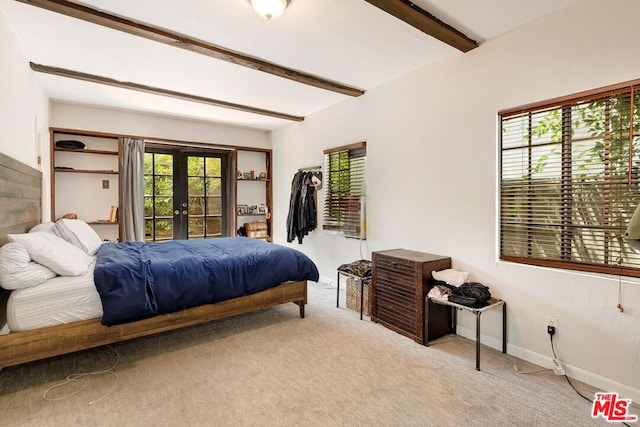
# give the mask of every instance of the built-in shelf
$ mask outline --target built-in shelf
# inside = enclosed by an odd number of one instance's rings
[[[54,172],[74,173],[78,173],[99,174],[112,174],[116,175],[120,172],[116,171],[110,170],[96,170],[74,169],[65,169],[56,167]]]
[[[248,223],[259,223],[265,225],[266,231],[261,229],[259,233],[246,233],[252,235],[267,235],[258,239],[271,242],[272,226],[272,166],[271,162],[272,154],[271,149],[237,148],[236,178],[234,184],[236,188],[236,210],[234,220],[239,228]],[[258,211],[257,206],[263,207],[264,211]],[[255,209],[248,210],[253,205]],[[257,184],[248,184],[252,182]]]
[[[51,211],[51,219],[54,220],[67,213],[74,213],[92,227],[103,241],[121,241],[121,225],[110,213],[110,208],[120,205],[120,193],[119,164],[121,139],[119,135],[83,130],[77,130],[62,128],[50,128]],[[73,148],[73,146],[56,146],[60,141],[77,141],[84,144],[83,148]]]
[[[55,147],[54,149],[55,151],[68,152],[78,153],[85,154],[96,154],[113,155],[117,156],[119,153],[116,151],[105,150],[85,149],[71,149],[67,148]]]

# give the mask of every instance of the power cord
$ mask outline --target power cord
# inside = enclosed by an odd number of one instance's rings
[[[555,328],[553,327],[549,327],[548,332],[549,333],[552,352],[554,356],[554,361],[557,361],[557,357],[554,346],[553,337],[553,336],[555,332]],[[566,380],[571,387],[578,395],[592,404],[593,404],[593,400],[592,400],[580,393],[572,383],[569,378],[565,372],[564,376]],[[622,422],[622,424],[628,427],[632,427],[630,425],[624,422]]]
[[[515,371],[521,374],[534,374],[538,373],[553,370],[550,368],[544,368],[536,370],[530,371],[520,371],[519,367],[518,366],[514,364],[512,367]]]
[[[68,398],[80,392],[85,389],[87,385],[87,381],[82,378],[92,375],[110,374],[116,379],[108,392],[98,399],[90,402],[89,405],[92,405],[101,401],[110,395],[115,388],[118,382],[118,376],[114,371],[120,360],[120,354],[110,346],[106,346],[117,355],[116,361],[108,370],[95,371],[87,373],[78,373],[72,374],[66,377],[65,381],[54,385],[48,388],[43,394],[43,399],[49,401],[56,401]],[[73,382],[77,382],[81,383],[81,387],[75,391],[57,398],[50,398],[46,396],[50,391]]]
[[[579,396],[588,401],[593,404],[593,401],[579,392],[572,383],[569,378],[565,372],[564,376],[566,380],[573,389]],[[553,334],[550,334],[550,339],[552,351],[554,356],[554,360],[557,360],[557,356],[555,350],[553,340]]]

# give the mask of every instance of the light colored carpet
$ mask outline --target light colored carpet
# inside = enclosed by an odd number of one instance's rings
[[[590,418],[591,405],[575,394],[563,378],[548,372],[530,375],[517,374],[512,367],[516,362],[522,371],[538,367],[483,346],[481,373],[474,370],[474,342],[457,336],[444,337],[427,348],[368,320],[360,321],[358,313],[335,307],[335,290],[310,282],[306,319],[299,319],[297,305],[289,304],[259,312],[172,332],[113,345],[122,357],[116,369],[119,381],[113,393],[104,400],[93,405],[87,404],[103,395],[113,385],[113,377],[106,375],[88,378],[85,390],[69,398],[54,402],[42,400],[44,391],[70,374],[106,369],[115,361],[115,354],[105,347],[4,369],[0,374],[0,426],[71,426],[359,426],[438,426],[461,425],[486,426],[567,426],[608,425],[604,420]],[[576,382],[582,392],[592,398],[594,389]],[[56,389],[49,397],[60,396],[64,390]]]

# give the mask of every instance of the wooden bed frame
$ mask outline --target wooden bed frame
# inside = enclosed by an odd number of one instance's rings
[[[254,294],[213,304],[209,304],[134,322],[108,327],[101,324],[101,319],[93,319],[22,332],[11,332],[5,335],[0,335],[0,368],[144,336],[176,329],[263,309],[277,305],[292,302],[298,305],[301,319],[305,316],[304,308],[307,301],[307,293],[306,280],[286,283]],[[0,153],[0,245],[7,242],[6,235],[12,233],[24,233],[41,221],[41,199],[42,173],[7,156]],[[4,312],[0,317],[4,318]]]

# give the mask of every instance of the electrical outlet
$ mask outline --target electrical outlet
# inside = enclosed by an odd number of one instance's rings
[[[109,189],[109,180],[102,180],[102,188],[105,189]]]
[[[547,316],[546,321],[547,323],[545,324],[549,327],[550,326],[555,328],[556,331],[558,328],[558,317],[552,316]]]

